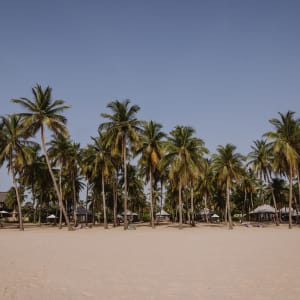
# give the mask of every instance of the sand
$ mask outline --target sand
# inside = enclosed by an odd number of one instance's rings
[[[195,228],[185,228],[179,231],[176,227],[161,226],[153,230],[144,226],[138,226],[136,230],[125,231],[121,228],[113,228],[106,230],[100,227],[89,229],[82,229],[71,232],[54,228],[30,228],[21,233],[15,229],[0,229],[0,235],[0,299],[18,299],[22,300],[33,299],[102,299],[106,300],[115,299],[193,299],[274,300],[281,299],[300,300],[300,227],[295,227],[290,231],[285,224],[279,227],[249,228],[237,226],[231,232],[224,227],[199,225]]]

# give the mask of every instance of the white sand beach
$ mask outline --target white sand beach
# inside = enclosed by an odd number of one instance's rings
[[[45,299],[103,299],[107,300],[118,299],[177,299],[268,300],[275,299],[296,300],[300,299],[300,265],[299,261],[300,239],[300,227],[295,227],[290,231],[285,224],[279,227],[249,228],[237,226],[231,232],[225,227],[214,227],[202,225],[193,228],[186,228],[179,230],[174,227],[161,226],[153,229],[139,225],[136,230],[123,231],[122,227],[105,230],[100,227],[89,229],[82,229],[71,232],[54,228],[28,228],[23,232],[13,229],[0,229],[1,248],[0,255],[0,299],[36,300]]]

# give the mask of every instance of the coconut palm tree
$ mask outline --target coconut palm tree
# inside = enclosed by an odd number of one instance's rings
[[[12,102],[19,104],[29,112],[19,114],[24,118],[24,122],[23,126],[27,129],[28,135],[33,136],[40,130],[41,137],[41,147],[45,156],[50,174],[53,182],[55,191],[64,215],[69,230],[72,230],[67,213],[64,207],[61,195],[54,175],[52,171],[51,165],[46,147],[45,131],[46,127],[56,135],[60,135],[67,136],[66,119],[61,113],[66,109],[71,107],[67,106],[63,100],[52,100],[52,90],[49,86],[44,89],[38,83],[32,90],[34,98],[33,101],[27,98],[12,99]]]
[[[247,170],[241,180],[241,185],[240,187],[241,189],[244,193],[244,198],[242,208],[242,222],[244,219],[244,213],[246,210],[247,207],[248,209],[248,214],[250,218],[250,204],[253,193],[255,193],[256,189],[257,181],[257,177],[256,177],[251,169],[250,169],[248,170]],[[250,199],[249,201],[248,195],[250,195]]]
[[[141,159],[140,157],[139,163],[144,172],[146,179],[150,184],[150,192],[149,196],[150,200],[150,211],[151,225],[154,229],[155,222],[154,218],[153,197],[154,177],[154,173],[157,169],[157,167],[162,155],[162,140],[166,135],[161,131],[162,125],[153,121],[148,122],[143,122],[143,133],[141,137],[141,147],[138,149],[137,154],[141,154]]]
[[[248,163],[251,167],[255,174],[261,182],[266,181],[272,187],[271,183],[272,179],[273,161],[274,161],[272,148],[270,143],[269,143],[265,139],[253,141],[255,145],[251,146],[252,151],[248,155],[249,162]],[[278,212],[277,207],[276,198],[271,187],[271,192],[274,206],[275,210],[275,221],[277,226],[279,225]],[[263,184],[261,185],[261,197],[262,195],[262,188]]]
[[[212,159],[213,163],[213,167],[215,171],[217,177],[217,181],[219,186],[223,186],[225,183],[226,189],[226,203],[228,219],[228,228],[233,229],[230,205],[230,194],[234,184],[239,182],[241,177],[244,173],[244,169],[242,163],[244,157],[240,154],[235,152],[236,148],[233,144],[228,144],[224,146],[218,146],[217,150],[217,154],[213,154]]]
[[[59,190],[61,197],[61,198],[64,203],[64,200],[62,188],[62,176],[64,172],[66,172],[69,159],[70,159],[70,148],[71,142],[69,137],[67,136],[59,135],[57,136],[52,136],[52,137],[51,141],[47,144],[49,145],[48,152],[49,158],[53,164],[59,167],[59,177],[58,182]],[[60,205],[59,227],[59,229],[62,229],[62,208]]]
[[[200,176],[198,184],[198,192],[203,195],[204,203],[204,207],[205,219],[208,224],[208,205],[207,203],[208,197],[212,197],[214,192],[214,176],[212,168],[212,164],[210,160],[206,160],[205,162],[204,160],[203,170],[200,174]]]
[[[88,144],[85,148],[81,149],[81,155],[80,153],[81,158],[80,165],[82,173],[86,180],[86,212],[87,214],[88,203],[91,202],[90,196],[89,194],[90,190],[93,186],[93,168],[94,170],[92,163],[94,155],[94,148],[92,145]],[[92,211],[94,211],[94,200],[92,200]],[[86,214],[86,224],[88,221],[88,217]],[[93,220],[94,218],[94,213],[93,215]]]
[[[37,208],[36,204],[37,196],[38,183],[41,176],[41,174],[44,170],[45,165],[40,156],[39,157],[40,146],[37,144],[35,148],[32,149],[32,161],[30,165],[25,166],[21,176],[20,179],[23,185],[27,186],[31,191],[33,203],[32,202],[33,214],[33,223],[36,223],[36,216]]]
[[[138,215],[143,215],[146,207],[148,208],[146,200],[146,197],[144,193],[144,184],[142,179],[138,172],[138,168],[134,165],[128,164],[127,167],[128,173],[127,171],[128,181],[128,192],[129,196],[128,201],[128,209],[134,212],[138,212],[140,214]],[[121,178],[120,181],[121,184],[124,183],[124,178]]]
[[[8,172],[12,174],[13,184],[15,189],[18,206],[19,222],[19,228],[22,232],[24,229],[22,219],[21,203],[18,185],[17,180],[17,176],[20,175],[23,170],[25,165],[31,163],[32,147],[36,144],[26,139],[24,129],[22,125],[22,120],[20,116],[14,115],[9,115],[2,118],[1,133],[2,131],[0,154],[0,165],[6,161],[7,161],[7,166]]]
[[[107,139],[104,138],[105,133],[101,133],[99,130],[99,136],[96,138],[92,138],[94,142],[93,146],[94,152],[92,157],[93,161],[92,163],[93,167],[93,171],[94,177],[99,177],[99,174],[101,174],[102,201],[103,205],[104,227],[106,229],[108,228],[107,219],[106,199],[105,194],[105,182],[108,179],[112,169],[113,169],[113,164],[112,159],[111,152],[106,142]]]
[[[136,115],[140,108],[138,105],[134,105],[130,106],[130,100],[126,99],[125,101],[121,102],[117,100],[110,102],[107,106],[112,112],[112,114],[102,113],[101,116],[110,121],[100,124],[99,128],[100,132],[103,129],[107,131],[108,143],[112,148],[113,152],[114,153],[118,152],[121,144],[122,156],[124,179],[123,196],[124,208],[125,213],[127,210],[128,192],[127,173],[127,162],[128,158],[127,151],[127,145],[129,145],[136,149],[137,149],[139,140],[140,127],[141,123],[136,117]],[[124,228],[125,230],[128,229],[128,221],[125,217]]]
[[[71,142],[68,151],[68,156],[67,167],[71,176],[73,200],[73,217],[75,225],[77,225],[77,205],[79,192],[81,184],[79,176],[80,171],[79,168],[80,163],[81,159],[80,152],[80,145],[79,143]]]
[[[295,112],[289,111],[285,114],[279,113],[280,118],[278,119],[274,118],[268,121],[274,126],[275,131],[266,132],[265,136],[270,139],[274,153],[275,157],[274,165],[275,169],[280,165],[285,165],[285,173],[289,181],[289,228],[292,229],[292,211],[293,185],[293,178],[298,172],[299,157],[300,141],[300,120],[294,117]]]
[[[161,165],[170,165],[169,178],[178,189],[179,215],[179,228],[182,229],[182,189],[190,184],[191,180],[198,177],[199,173],[199,167],[202,161],[202,155],[205,151],[204,143],[201,139],[194,137],[195,131],[192,127],[186,126],[176,126],[174,130],[171,131],[165,145],[166,154],[162,160]]]

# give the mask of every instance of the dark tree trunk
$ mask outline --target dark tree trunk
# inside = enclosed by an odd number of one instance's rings
[[[228,179],[227,178],[226,194],[227,211],[228,213],[228,229],[232,230],[233,228],[231,213],[230,204],[230,191]]]
[[[150,167],[149,175],[150,181],[150,196],[149,194],[150,198],[150,213],[151,223],[150,225],[154,230],[155,226],[154,221],[154,217],[153,200],[153,185],[152,172],[152,168]]]
[[[117,217],[117,209],[118,193],[117,187],[118,177],[118,173],[116,170],[116,177],[113,181],[113,208],[114,226],[115,228],[118,224]]]
[[[180,229],[184,228],[182,227],[183,225],[182,210],[182,193],[181,178],[179,181],[179,229]]]
[[[292,166],[290,166],[289,179],[289,229],[292,229],[292,203],[293,189],[293,185],[292,181],[293,173]]]
[[[108,229],[107,219],[106,210],[106,206],[105,191],[105,186],[104,177],[102,173],[102,192],[103,208],[104,224],[104,228],[107,229]]]
[[[127,230],[128,228],[127,208],[128,193],[127,188],[127,164],[126,147],[126,136],[123,137],[122,145],[123,155],[124,173],[124,210],[124,230]]]
[[[15,189],[16,195],[18,206],[18,215],[19,225],[19,229],[20,231],[24,231],[23,221],[22,219],[22,215],[21,204],[20,197],[16,181],[14,172],[12,169],[11,171],[13,175],[13,184]]]

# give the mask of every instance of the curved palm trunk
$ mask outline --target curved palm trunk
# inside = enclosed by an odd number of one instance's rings
[[[127,189],[127,165],[126,148],[126,136],[124,136],[123,139],[122,143],[123,153],[124,172],[124,230],[127,230],[128,228],[127,208],[127,202],[128,198]]]
[[[62,198],[58,188],[56,180],[52,171],[52,170],[49,159],[46,149],[44,131],[43,125],[41,128],[41,137],[42,147],[46,160],[49,172],[53,182],[55,191],[57,195],[59,202],[59,204],[61,208],[63,213],[69,230],[72,230],[71,223],[70,225],[69,219],[62,201]]]
[[[23,221],[22,218],[21,203],[18,189],[16,181],[15,175],[13,171],[14,170],[11,170],[13,175],[13,183],[15,190],[17,199],[18,207],[19,219],[18,217],[19,221],[19,229],[20,231],[24,231]]]
[[[227,179],[226,190],[226,201],[228,217],[228,229],[233,229],[232,219],[231,215],[230,202],[230,192],[229,183],[229,179]]]
[[[289,179],[289,229],[292,229],[292,205],[293,189],[293,185],[292,181],[293,173],[292,166],[290,166]]]
[[[181,179],[180,177],[179,184],[179,229],[182,229],[183,222],[182,213],[182,192]]]
[[[155,226],[154,221],[154,217],[153,200],[153,180],[152,171],[152,167],[150,166],[149,176],[150,180],[150,208],[151,226],[153,229]]]
[[[275,220],[276,226],[279,226],[279,220],[277,207],[277,203],[276,198],[274,192],[274,190],[271,184],[271,180],[269,176],[269,174],[267,174],[267,178],[268,182],[271,187],[271,193],[272,195],[273,203],[275,210]]]
[[[105,186],[104,177],[102,173],[102,192],[103,208],[104,224],[104,228],[107,229],[108,229],[107,219],[106,210],[106,206],[105,191]]]
[[[275,210],[275,222],[276,226],[279,226],[279,220],[277,206],[276,198],[274,192],[273,188],[271,188],[272,200],[273,198],[273,203]]]

